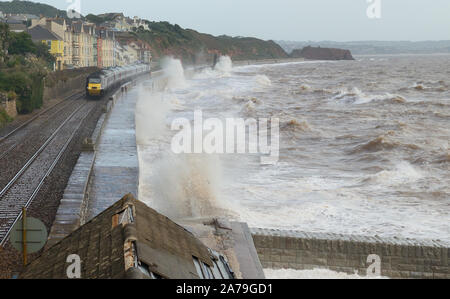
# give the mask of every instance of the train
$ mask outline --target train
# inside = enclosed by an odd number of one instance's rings
[[[88,76],[86,83],[86,95],[90,98],[100,98],[110,91],[116,88],[125,83],[145,74],[151,74],[151,69],[149,64],[137,63],[139,64],[135,64],[126,66],[109,68],[98,71]]]

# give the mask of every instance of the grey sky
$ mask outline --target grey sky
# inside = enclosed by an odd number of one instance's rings
[[[225,34],[233,36],[253,36],[264,39],[310,41],[332,40],[341,41],[376,40],[450,40],[450,0],[381,0],[381,19],[368,19],[366,12],[369,5],[366,0],[178,0],[81,0],[81,13],[85,15],[89,13],[122,12],[129,16],[139,16],[150,20],[174,22],[185,28],[190,28],[206,33],[217,35]],[[66,9],[70,0],[41,0],[36,2],[47,3],[61,9]]]

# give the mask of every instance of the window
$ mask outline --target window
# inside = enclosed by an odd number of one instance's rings
[[[197,259],[199,258],[193,257],[194,264],[198,274],[201,279],[205,279],[205,277],[203,273],[203,271],[199,260]]]
[[[101,79],[99,78],[90,78],[89,81],[89,83],[95,84],[99,84],[101,83]]]
[[[206,264],[200,261],[198,258],[194,257],[193,258],[194,264],[198,274],[201,279],[215,279],[215,277],[210,267]],[[216,278],[221,278],[219,277],[218,277]]]
[[[152,279],[166,279],[166,278],[158,274],[151,271],[149,266],[146,264],[140,261],[138,263],[138,267],[137,267],[143,274]]]

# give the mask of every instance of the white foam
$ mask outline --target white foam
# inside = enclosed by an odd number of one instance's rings
[[[377,183],[381,183],[385,185],[389,185],[393,186],[408,183],[412,183],[420,179],[424,176],[422,171],[414,167],[410,163],[403,161],[396,165],[394,169],[390,170],[385,170],[378,173],[370,177],[371,181]]]

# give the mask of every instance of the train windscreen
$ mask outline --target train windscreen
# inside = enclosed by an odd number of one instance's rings
[[[99,78],[90,78],[89,81],[89,83],[95,84],[99,84],[101,83],[101,79]]]

